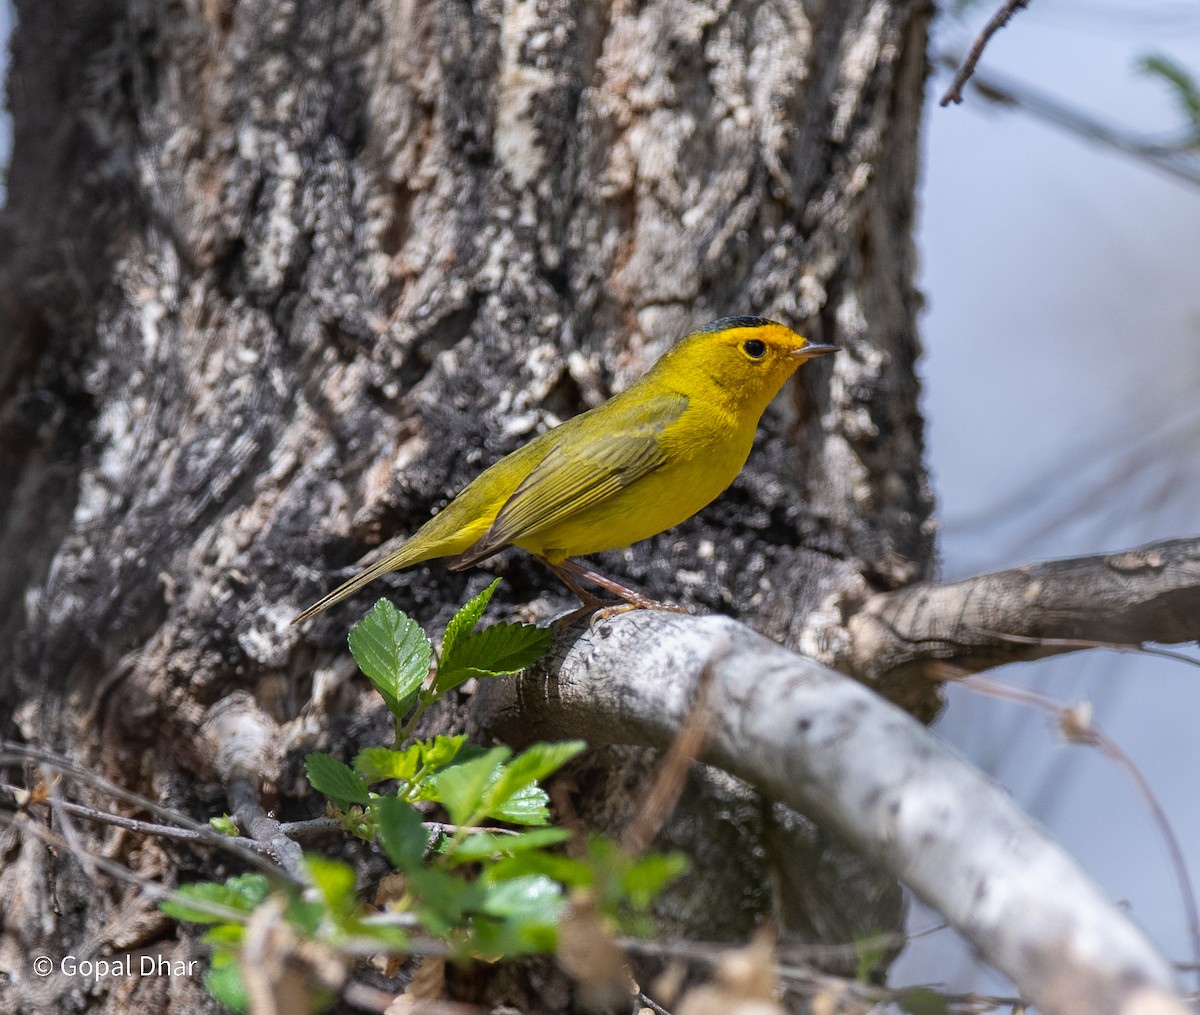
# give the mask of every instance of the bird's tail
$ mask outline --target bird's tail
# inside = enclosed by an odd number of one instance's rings
[[[292,624],[302,623],[333,605],[347,598],[372,581],[388,572],[410,566],[428,558],[429,554],[422,554],[414,541],[410,540],[402,547],[378,562],[368,567],[341,585],[299,614],[293,619]]]

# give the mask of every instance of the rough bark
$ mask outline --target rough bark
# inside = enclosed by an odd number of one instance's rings
[[[200,817],[224,809],[224,788],[197,732],[231,695],[247,691],[280,728],[272,761],[284,799],[299,786],[297,759],[313,745],[352,751],[376,722],[346,678],[342,641],[353,605],[300,633],[287,620],[371,546],[411,531],[489,461],[624,384],[690,327],[732,311],[770,315],[844,349],[833,365],[811,365],[767,418],[750,466],[721,502],[681,528],[602,563],[651,594],[742,617],[765,634],[805,649],[820,616],[930,575],[932,534],[914,365],[918,350],[911,236],[927,6],[898,0],[698,4],[677,0],[605,6],[556,0],[415,3],[30,0],[20,6],[9,91],[16,133],[0,260],[2,302],[0,543],[3,632],[12,651],[0,668],[0,710],[7,734],[63,748],[121,782]],[[34,895],[2,928],[5,960],[79,943],[121,947],[103,927],[132,900],[98,892],[70,863],[26,843],[0,876],[0,892]],[[398,605],[435,626],[479,579],[432,565],[392,583]],[[497,561],[508,602],[545,617],[567,599],[535,565],[515,554]],[[176,877],[181,859],[114,834],[88,841],[157,876]],[[761,805],[744,800],[704,863],[744,854],[760,827]],[[597,796],[580,807],[619,821],[621,779],[593,775]],[[713,906],[708,916],[733,914],[727,934],[748,923],[754,907]],[[86,1003],[115,1011],[126,1001],[100,992]],[[147,917],[133,943],[169,932]],[[936,693],[923,684],[913,701],[928,708]],[[753,863],[737,893],[764,871]]]
[[[1039,563],[942,584],[924,583],[871,596],[845,622],[849,635],[844,656],[832,661],[877,687],[924,673],[932,677],[940,664],[960,674],[1095,646],[1134,648],[1148,642],[1183,643],[1200,641],[1200,538],[1164,541],[1120,552]]]

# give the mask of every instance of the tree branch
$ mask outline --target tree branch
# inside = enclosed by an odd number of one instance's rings
[[[850,636],[845,654],[836,663],[870,684],[904,667],[940,660],[972,673],[1010,662],[1025,661],[1097,645],[1138,646],[1146,642],[1177,643],[1200,639],[1200,537],[1165,541],[1118,553],[1059,560],[994,572],[944,584],[920,584],[872,596],[846,621]]]
[[[511,741],[549,735],[583,736],[594,742],[669,746],[688,717],[705,666],[714,672],[708,695],[711,723],[703,758],[834,828],[932,905],[993,965],[1011,977],[1023,994],[1049,1015],[1129,1012],[1150,992],[1174,1012],[1172,971],[1142,933],[1108,901],[1074,861],[1016,806],[1007,793],[961,759],[912,718],[855,681],[785,649],[726,617],[698,618],[643,612],[619,617],[560,645],[554,660],[517,682],[484,682],[474,698],[477,721]]]
[[[1004,27],[1017,11],[1025,8],[1030,0],[1006,0],[984,27],[976,39],[953,79],[950,86],[939,101],[939,106],[944,107],[952,103],[959,103],[963,101],[962,89],[971,77],[986,46],[994,34]]]

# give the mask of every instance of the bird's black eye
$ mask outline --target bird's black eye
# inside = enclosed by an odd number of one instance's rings
[[[746,340],[742,345],[742,349],[747,355],[753,359],[758,359],[762,358],[766,351],[766,345],[763,341],[755,339]]]

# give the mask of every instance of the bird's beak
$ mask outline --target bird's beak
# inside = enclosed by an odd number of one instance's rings
[[[801,360],[806,360],[815,357],[830,354],[839,351],[839,346],[828,344],[814,344],[810,343],[791,351],[790,355],[794,358]]]

